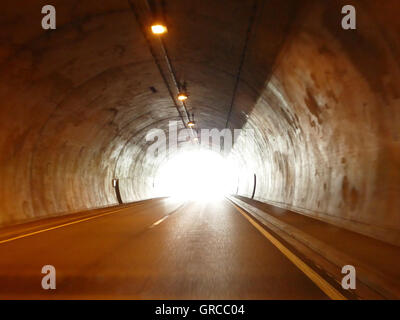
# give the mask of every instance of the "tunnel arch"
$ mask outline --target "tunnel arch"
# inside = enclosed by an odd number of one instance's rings
[[[400,26],[394,13],[400,6],[395,0],[388,0],[383,4],[367,0],[357,5],[357,30],[345,31],[340,29],[340,9],[344,1],[276,1],[258,1],[258,9],[248,43],[228,127],[247,130],[252,133],[240,135],[229,157],[245,168],[239,178],[239,195],[251,198],[253,186],[253,173],[257,174],[256,200],[282,207],[394,244],[400,244],[400,132],[400,93],[399,38]],[[43,1],[27,2],[23,7],[10,1],[5,3],[0,34],[0,86],[2,133],[0,140],[0,176],[3,186],[0,190],[0,226],[118,204],[111,179],[119,179],[122,199],[126,203],[153,197],[151,181],[160,165],[146,158],[145,132],[153,127],[168,131],[168,121],[181,119],[152,53],[152,48],[158,55],[157,41],[151,38],[151,49],[139,25],[149,20],[151,13],[145,10],[141,1],[132,1],[141,21],[137,21],[128,1],[103,1],[102,5],[87,1],[53,1],[57,11],[57,30],[51,33],[40,29],[40,11]],[[194,111],[199,128],[225,128],[253,2],[223,1],[217,6],[208,1],[194,1],[186,9],[181,0],[169,1],[165,8],[169,31],[164,40],[178,77],[187,81],[190,92],[189,110]],[[12,21],[18,20],[33,27],[28,30]]]

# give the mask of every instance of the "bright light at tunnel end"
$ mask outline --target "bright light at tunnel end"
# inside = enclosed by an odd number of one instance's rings
[[[193,150],[182,151],[168,160],[160,169],[158,176],[156,177],[157,185],[155,191],[159,194],[167,195],[175,199],[183,200],[210,201],[220,199],[233,192],[233,187],[237,179],[231,172],[235,172],[232,164],[218,153],[208,150],[197,149]]]

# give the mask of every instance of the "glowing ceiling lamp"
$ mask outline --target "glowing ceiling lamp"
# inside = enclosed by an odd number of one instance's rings
[[[156,23],[152,25],[151,28],[153,34],[157,34],[158,35],[163,34],[167,32],[167,27],[165,25],[158,23]]]
[[[195,126],[195,122],[193,121],[189,121],[187,124],[187,125],[189,128],[193,128]]]
[[[183,101],[187,100],[188,98],[187,94],[183,92],[179,93],[178,97],[177,95],[178,100]]]

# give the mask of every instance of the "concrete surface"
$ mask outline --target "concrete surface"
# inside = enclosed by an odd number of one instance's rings
[[[276,61],[271,76],[264,82],[258,82],[257,101],[247,113],[248,118],[244,128],[253,129],[255,135],[241,136],[231,157],[239,160],[243,169],[239,186],[239,194],[251,197],[253,190],[253,174],[257,174],[257,186],[255,196],[257,200],[312,216],[344,228],[400,246],[400,99],[400,56],[399,21],[400,3],[396,1],[316,1],[309,2],[299,11]],[[345,31],[339,27],[341,19],[340,11],[342,4],[355,4],[357,11],[357,30]],[[261,55],[258,47],[250,51],[244,66],[251,66],[251,62]],[[246,84],[257,71],[255,62],[254,68],[245,73],[241,89],[245,92]],[[254,39],[254,46],[260,45],[263,29],[257,29]],[[234,114],[239,114],[247,104],[238,99]]]

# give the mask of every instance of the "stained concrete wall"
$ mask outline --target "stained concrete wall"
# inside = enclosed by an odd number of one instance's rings
[[[0,140],[0,224],[7,224],[53,215],[74,212],[91,208],[114,205],[118,203],[112,184],[112,178],[120,178],[122,198],[125,202],[143,199],[150,196],[147,186],[151,184],[152,168],[141,155],[146,130],[153,127],[165,128],[169,120],[179,120],[178,115],[130,8],[126,1],[55,1],[51,3],[57,8],[57,30],[45,32],[41,27],[41,11],[44,1],[25,1],[23,5],[10,1],[2,4],[0,82],[0,117],[2,121]],[[153,87],[158,91],[154,94],[149,87]]]
[[[239,194],[251,196],[253,189],[253,173],[257,174],[256,199],[305,214],[393,243],[400,244],[400,48],[400,24],[395,12],[400,13],[400,3],[396,1],[367,1],[357,2],[357,30],[346,31],[340,28],[340,6],[349,3],[338,1],[312,1],[298,16],[280,53],[269,81],[265,82],[254,108],[250,113],[246,128],[254,130],[254,134],[239,139],[235,153],[248,168],[242,175]]]
[[[344,32],[340,27],[342,1],[255,0],[194,1],[170,0],[162,8],[170,30],[164,40],[179,81],[187,81],[190,96],[189,111],[195,113],[199,128],[224,128],[227,121],[230,128],[250,128],[255,132],[240,136],[232,156],[245,168],[240,178],[239,194],[251,196],[253,188],[253,173],[257,174],[256,199],[292,209],[399,245],[400,217],[400,173],[399,38],[400,24],[396,14],[400,11],[398,0],[387,0],[382,3],[372,0],[356,1],[358,30]],[[0,143],[0,226],[13,223],[92,208],[118,204],[111,179],[120,178],[121,194],[125,202],[152,197],[152,182],[160,164],[146,157],[145,152],[148,145],[143,136],[152,128],[167,129],[169,120],[181,120],[161,72],[168,76],[158,43],[141,27],[149,22],[149,9],[142,0],[66,1],[52,1],[57,10],[57,31],[44,31],[40,25],[43,1],[3,1],[0,18],[0,116],[2,120]],[[240,81],[235,92],[235,84],[240,69]]]
[[[155,196],[152,191],[154,177],[162,159],[155,161],[146,157],[146,133],[153,128],[167,131],[169,121],[182,121],[168,88],[173,90],[165,63],[158,41],[149,32],[151,11],[146,1],[106,0],[102,1],[82,0],[70,1],[56,0],[51,3],[57,9],[57,30],[45,30],[41,29],[41,10],[47,1],[3,1],[0,19],[0,117],[2,121],[0,140],[0,226],[50,216],[117,204],[116,194],[111,179],[120,179],[122,201],[129,202]],[[216,8],[213,1],[196,1],[188,5],[186,1],[170,1],[167,8],[169,33],[166,41],[179,81],[187,81],[193,105],[188,104],[189,111],[196,112],[196,120],[201,127],[221,127],[225,123],[242,46],[252,5],[237,1],[224,1]],[[220,31],[217,37],[209,37],[209,30]],[[230,43],[229,51],[225,49],[225,43]]]

